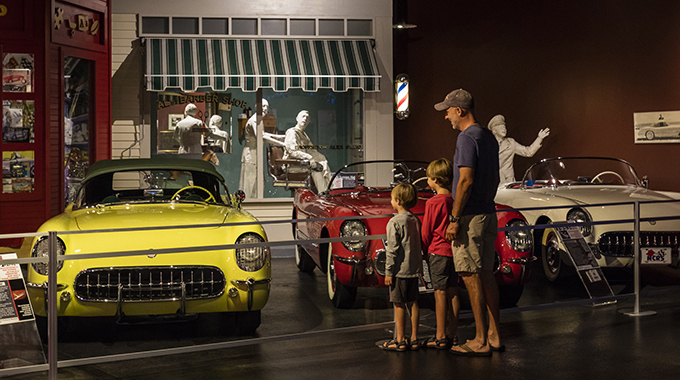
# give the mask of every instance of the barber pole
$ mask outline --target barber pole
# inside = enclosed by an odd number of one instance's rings
[[[409,114],[409,80],[407,74],[399,74],[395,80],[395,94],[396,116],[399,120],[403,120],[407,118]]]

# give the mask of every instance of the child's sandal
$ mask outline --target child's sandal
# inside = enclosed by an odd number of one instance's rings
[[[405,341],[403,341],[399,342],[394,339],[392,339],[382,344],[384,345],[380,346],[383,350],[390,351],[392,351],[403,352],[407,350],[407,346]]]

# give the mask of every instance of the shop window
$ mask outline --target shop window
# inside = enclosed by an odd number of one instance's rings
[[[344,20],[340,19],[319,19],[319,35],[326,36],[344,36]]]
[[[3,55],[2,66],[2,90],[5,92],[17,92],[22,93],[29,92],[33,92],[33,75],[34,57],[30,54],[20,54],[8,53]]]
[[[202,34],[224,35],[229,35],[228,18],[202,18]]]
[[[232,33],[235,35],[258,35],[258,30],[257,19],[253,18],[232,18]]]
[[[32,143],[35,141],[34,126],[35,108],[33,100],[4,100],[2,110],[2,143]]]
[[[347,20],[347,32],[348,36],[372,36],[372,20],[353,20],[349,19],[351,20]]]
[[[297,36],[312,36],[316,35],[316,21],[313,19],[290,19],[290,35]]]
[[[199,25],[198,18],[174,17],[172,19],[172,34],[199,34],[199,30],[198,25]]]
[[[142,34],[169,34],[169,17],[142,17]]]
[[[65,206],[74,200],[76,190],[88,170],[91,153],[90,135],[91,116],[90,99],[91,93],[92,61],[74,57],[65,57],[64,62],[64,134],[63,138],[65,159],[64,169],[65,185]]]
[[[286,19],[262,19],[262,35],[277,35],[282,36],[287,34],[286,23]]]
[[[283,147],[288,129],[296,127],[298,114],[304,110],[308,111],[309,122],[305,129],[310,142],[301,149],[313,149],[325,157],[331,174],[347,163],[363,161],[363,92],[357,89],[339,93],[325,88],[312,93],[296,89],[281,93],[268,89],[262,89],[263,98],[268,104],[268,113],[264,115],[260,125],[265,138],[258,145],[256,123],[256,93],[232,89],[228,92],[212,93],[191,93],[169,92],[154,93],[153,101],[157,127],[155,133],[157,144],[156,154],[182,154],[189,158],[210,160],[223,176],[230,191],[247,190],[246,199],[279,198],[288,198],[292,196],[291,190],[298,186],[314,186],[314,180],[302,178],[296,173],[287,184],[282,176],[277,177],[278,169],[268,155],[273,152],[282,156],[287,149]],[[185,114],[188,104],[193,104],[195,108],[190,107],[192,115]],[[262,161],[258,161],[258,146],[262,148],[261,157]],[[193,143],[201,144],[192,148]],[[262,184],[260,191],[259,180]]]

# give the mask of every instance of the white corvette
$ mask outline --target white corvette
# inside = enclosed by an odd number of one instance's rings
[[[633,167],[624,160],[610,158],[574,157],[546,159],[531,166],[526,172],[522,181],[503,185],[499,188],[495,201],[521,210],[530,225],[542,225],[568,221],[592,223],[579,227],[601,267],[624,267],[633,265],[633,232],[634,202],[639,201],[640,218],[647,219],[640,223],[640,247],[670,247],[672,254],[672,267],[678,268],[678,250],[680,246],[680,201],[674,202],[669,200],[680,200],[680,193],[655,191],[649,190],[644,182],[639,179]],[[541,242],[540,256],[546,276],[554,282],[564,272],[563,263],[571,263],[553,230],[549,228],[534,229],[534,242]]]

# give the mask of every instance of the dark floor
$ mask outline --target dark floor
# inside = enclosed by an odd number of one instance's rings
[[[204,316],[193,322],[138,326],[117,326],[108,320],[77,321],[68,336],[62,336],[59,343],[60,379],[319,379],[325,377],[335,379],[385,378],[483,379],[676,379],[680,371],[680,286],[646,286],[641,293],[641,311],[656,310],[655,316],[631,317],[620,312],[634,307],[634,296],[621,297],[615,305],[593,307],[577,277],[570,278],[559,287],[538,277],[527,286],[518,307],[501,310],[501,334],[508,351],[483,358],[457,357],[445,351],[385,352],[375,347],[374,342],[392,336],[392,312],[385,289],[361,289],[356,303],[351,310],[335,310],[326,298],[325,277],[318,271],[312,276],[299,273],[291,256],[273,258],[274,278],[270,300],[262,314],[262,324],[254,337],[240,337],[218,316]],[[433,334],[434,314],[426,300],[423,304],[420,332],[425,336]],[[475,324],[469,311],[461,314],[460,338],[472,338]],[[46,379],[47,372],[13,375],[8,379]],[[109,363],[89,364],[87,357],[117,355]],[[173,354],[172,348],[193,346],[197,352]],[[211,344],[209,351],[197,345]],[[614,283],[613,288],[618,292],[621,288]]]

